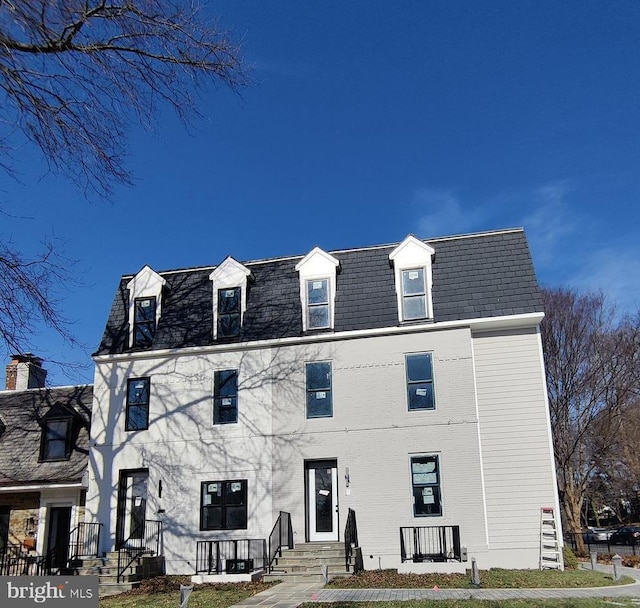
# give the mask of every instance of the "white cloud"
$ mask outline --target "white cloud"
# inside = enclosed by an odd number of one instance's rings
[[[426,238],[463,233],[478,230],[477,225],[482,216],[480,210],[463,209],[459,199],[452,190],[421,189],[414,192],[412,204],[424,213],[417,222],[418,227],[417,234]]]

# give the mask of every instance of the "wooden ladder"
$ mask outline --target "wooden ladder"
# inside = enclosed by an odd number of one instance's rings
[[[558,528],[555,509],[554,507],[541,507],[540,512],[540,569],[557,569],[564,570],[560,542],[558,536]]]

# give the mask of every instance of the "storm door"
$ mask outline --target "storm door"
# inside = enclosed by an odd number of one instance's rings
[[[306,477],[306,498],[308,541],[335,541],[339,540],[338,521],[338,498],[337,475],[337,464],[335,460],[327,460],[323,461],[310,461],[305,463]]]
[[[69,505],[65,507],[48,507],[49,520],[46,553],[46,564],[52,568],[57,569],[66,568],[67,564],[71,526],[71,513],[72,509]]]

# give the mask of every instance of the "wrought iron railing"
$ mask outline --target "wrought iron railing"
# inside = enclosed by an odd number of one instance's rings
[[[248,572],[265,569],[267,565],[267,543],[265,539],[232,539],[230,540],[217,540],[197,541],[196,546],[196,573],[219,574],[226,572],[233,573]]]
[[[87,522],[80,522],[76,528],[70,533],[70,538],[68,556],[69,561],[77,560],[81,557],[97,557],[99,554],[102,523]]]
[[[117,578],[118,582],[122,582],[126,571],[137,559],[144,555],[152,556],[156,556],[160,555],[162,539],[162,522],[158,520],[146,520],[139,526],[132,531],[129,537],[122,542],[118,548],[118,563]]]
[[[604,554],[640,555],[640,540],[637,540],[632,536],[626,539],[621,539],[615,543],[610,541],[611,530],[604,535],[604,538],[599,538],[593,533],[578,533],[564,532],[564,538],[565,544],[569,545],[576,554],[588,554],[595,551]]]
[[[360,572],[364,569],[361,550],[359,546],[355,511],[349,508],[347,518],[344,535],[345,549],[345,564],[347,573],[352,567],[354,573]]]
[[[421,527],[400,527],[401,561],[425,562],[430,561],[438,562],[453,561],[462,561],[461,552],[460,533],[459,526],[425,526]]]
[[[282,556],[282,547],[293,549],[293,533],[290,513],[281,511],[280,510],[278,518],[270,534],[268,542],[268,570],[272,571],[277,558]]]

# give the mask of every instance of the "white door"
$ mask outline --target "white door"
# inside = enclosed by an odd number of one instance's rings
[[[338,518],[338,502],[337,467],[335,461],[325,461],[314,463],[307,463],[307,504],[309,541],[339,541]]]

